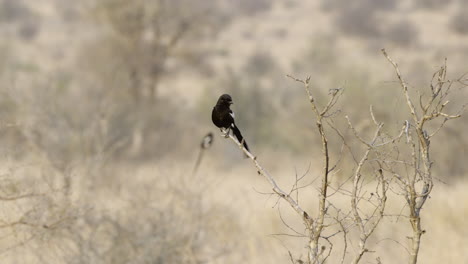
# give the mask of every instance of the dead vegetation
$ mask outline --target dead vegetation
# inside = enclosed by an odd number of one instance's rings
[[[75,6],[64,1],[41,0],[34,5],[18,0],[0,0],[0,31],[5,35],[0,44],[0,256],[0,263],[365,263],[416,263],[467,263],[463,229],[468,209],[465,204],[466,149],[468,145],[466,116],[459,116],[466,97],[466,77],[452,79],[465,71],[462,19],[455,15],[448,24],[439,22],[437,13],[441,1],[419,2],[431,16],[428,27],[439,29],[429,36],[417,17],[386,21],[401,10],[401,3],[358,1],[367,8],[344,10],[342,0],[328,1],[327,15],[320,13],[318,6],[295,1],[217,1],[217,5],[201,0],[154,1],[90,0]],[[198,156],[200,138],[213,128],[208,118],[215,98],[225,91],[234,95],[238,119],[253,150],[254,167],[240,156],[238,149],[215,135],[215,145]],[[393,46],[389,65],[374,46],[383,42]],[[460,41],[440,47],[435,37],[454,32]],[[363,27],[362,12],[381,22]],[[450,59],[439,68],[432,68],[446,50]],[[310,74],[310,78],[284,77],[284,72],[294,72],[296,77]],[[52,16],[56,7],[60,16]]]
[[[334,109],[344,89],[330,89],[327,103],[317,101],[310,87],[311,78],[300,79],[287,75],[304,86],[321,142],[322,169],[318,177],[322,182],[316,186],[318,194],[318,207],[315,213],[305,210],[299,202],[299,193],[303,187],[301,183],[307,179],[306,174],[297,179],[289,192],[284,191],[260,163],[255,156],[243,147],[242,142],[238,142],[231,134],[230,137],[249,158],[253,161],[258,173],[264,177],[271,185],[272,193],[288,203],[302,221],[304,233],[290,228],[295,234],[307,239],[307,258],[296,260],[289,251],[292,263],[325,263],[331,255],[341,255],[341,264],[349,260],[353,263],[359,263],[366,253],[372,252],[375,259],[380,262],[380,255],[368,245],[368,241],[386,214],[387,192],[392,191],[406,201],[408,210],[397,215],[408,219],[412,229],[412,233],[407,250],[408,254],[408,263],[417,264],[422,235],[426,232],[421,225],[422,216],[421,212],[434,187],[432,168],[434,161],[431,157],[430,143],[432,139],[444,126],[447,121],[461,117],[464,105],[454,114],[447,113],[444,108],[450,103],[447,99],[453,85],[466,86],[464,75],[454,80],[447,79],[447,65],[445,64],[434,74],[431,83],[429,96],[423,96],[425,90],[420,90],[410,93],[409,86],[403,78],[397,65],[383,48],[383,54],[393,67],[400,84],[400,88],[406,100],[408,119],[397,122],[403,124],[394,136],[383,129],[385,124],[376,119],[372,106],[370,106],[369,118],[376,127],[367,140],[355,128],[347,115],[345,117],[355,140],[363,145],[360,156],[354,156],[355,152],[336,125],[340,120],[338,114],[340,110]],[[331,176],[341,169],[341,165],[345,151],[340,153],[335,164],[331,163],[332,154],[329,149],[330,134],[336,133],[341,141],[341,148],[351,155],[349,162],[354,162],[354,170],[344,173],[352,176],[338,181],[338,188],[330,188]],[[332,201],[334,195],[342,195],[349,197],[350,207],[344,208],[335,205]],[[333,251],[336,242],[333,238],[339,234],[343,236],[342,252]],[[427,123],[436,121],[440,124],[434,129],[427,131]],[[375,190],[369,194],[363,184],[375,186]],[[331,226],[339,226],[333,234],[325,235]],[[348,244],[354,249],[354,254],[348,257]],[[357,229],[358,237],[353,238],[347,235]],[[289,228],[288,224],[283,222]]]

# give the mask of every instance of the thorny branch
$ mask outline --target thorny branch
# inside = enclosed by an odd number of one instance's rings
[[[420,213],[423,206],[427,200],[433,188],[432,166],[433,162],[430,156],[430,140],[444,125],[446,121],[460,117],[463,107],[458,113],[453,115],[443,112],[445,108],[450,102],[446,99],[454,82],[459,82],[463,85],[467,85],[462,82],[463,76],[455,81],[446,80],[447,71],[447,67],[446,63],[434,74],[430,85],[431,96],[425,103],[422,95],[419,96],[419,109],[417,110],[409,93],[407,84],[403,78],[397,65],[390,57],[384,49],[381,50],[383,54],[393,67],[403,91],[413,124],[406,120],[405,134],[407,139],[406,142],[409,147],[412,161],[409,163],[404,163],[407,171],[405,180],[400,176],[397,177],[403,188],[409,211],[409,218],[413,233],[411,238],[410,257],[409,263],[416,264],[417,262],[421,239],[421,236],[424,232],[421,225],[421,218]],[[441,125],[432,133],[426,132],[425,123],[442,116],[444,119]],[[418,182],[422,182],[422,187],[418,186]],[[412,137],[415,132],[416,138]]]
[[[290,204],[290,205],[296,212],[296,213],[300,215],[304,222],[307,228],[311,228],[313,225],[313,220],[309,216],[307,212],[302,209],[299,205],[296,200],[295,200],[287,193],[280,188],[277,184],[273,177],[261,166],[256,157],[251,154],[243,145],[241,141],[240,143],[233,135],[229,134],[229,138],[244,152],[246,156],[252,160],[257,169],[258,174],[262,176],[269,182],[272,187],[272,189],[277,195]]]
[[[321,138],[322,146],[323,165],[322,176],[322,182],[320,190],[320,199],[318,212],[318,216],[316,220],[315,228],[311,230],[310,239],[310,245],[309,260],[313,263],[322,263],[324,259],[320,260],[319,241],[324,225],[324,220],[327,213],[326,203],[327,199],[327,194],[329,182],[330,164],[330,160],[328,140],[323,124],[323,119],[326,118],[328,113],[336,103],[342,93],[342,89],[335,89],[329,93],[330,97],[328,103],[320,110],[316,104],[314,97],[310,90],[310,76],[303,80],[294,77],[290,75],[286,76],[295,81],[303,84],[305,90],[316,119],[316,125]]]
[[[378,204],[374,206],[376,207],[367,221],[363,219],[360,212],[358,203],[361,198],[359,192],[362,188],[360,184],[362,181],[363,166],[369,161],[370,152],[378,152],[377,148],[392,143],[403,136],[403,132],[397,137],[381,144],[376,144],[378,139],[380,138],[381,131],[384,125],[383,123],[378,123],[375,118],[372,107],[371,106],[370,112],[375,125],[377,126],[373,137],[370,142],[365,141],[358,133],[347,116],[346,117],[349,127],[353,132],[354,136],[363,144],[368,147],[366,150],[354,171],[354,177],[351,200],[351,208],[354,217],[354,221],[358,228],[360,233],[359,242],[359,248],[357,253],[353,260],[354,264],[358,264],[364,254],[369,251],[366,247],[366,243],[368,239],[374,231],[384,216],[384,212],[387,198],[387,184],[384,178],[382,168],[380,164],[377,175],[377,181],[380,186],[380,196],[378,191],[376,191],[376,196],[378,196]],[[371,223],[370,219],[372,218],[376,218]]]
[[[387,200],[387,194],[389,190],[404,197],[408,204],[402,209],[409,208],[409,216],[397,215],[409,219],[413,230],[409,250],[410,256],[409,263],[416,264],[422,233],[420,213],[432,190],[433,184],[431,171],[432,163],[429,153],[430,140],[444,125],[447,121],[461,116],[462,110],[455,114],[448,114],[444,111],[449,102],[446,98],[454,81],[446,81],[446,64],[434,74],[430,87],[432,92],[428,99],[419,94],[419,101],[415,104],[408,85],[402,76],[396,63],[382,50],[384,55],[394,68],[411,117],[405,121],[397,135],[389,135],[383,130],[384,124],[378,122],[371,105],[370,110],[371,119],[376,128],[370,140],[360,134],[346,115],[348,127],[354,136],[364,147],[364,151],[360,159],[355,155],[345,137],[335,125],[334,113],[329,114],[342,94],[342,89],[330,90],[328,103],[319,106],[310,88],[310,76],[303,80],[287,75],[291,79],[303,85],[315,118],[316,127],[321,139],[322,161],[323,166],[320,174],[319,201],[317,214],[313,217],[299,205],[299,189],[304,188],[298,184],[306,175],[298,176],[296,171],[295,183],[289,192],[285,192],[279,187],[274,179],[259,163],[256,157],[243,147],[243,142],[239,142],[233,135],[228,136],[252,161],[256,167],[259,175],[263,176],[270,184],[274,193],[289,204],[301,218],[304,223],[307,233],[303,234],[296,231],[286,223],[280,214],[283,224],[295,233],[294,237],[305,237],[309,239],[307,263],[312,264],[324,263],[331,255],[334,248],[333,237],[338,234],[343,234],[344,247],[339,261],[345,262],[349,243],[354,248],[352,241],[348,235],[354,227],[359,233],[359,244],[351,261],[355,264],[359,263],[367,252],[375,252],[368,248],[367,242],[384,217],[395,217],[384,212]],[[334,187],[330,186],[331,177],[340,170],[336,168],[343,157],[343,151],[348,151],[355,163],[352,175]],[[340,153],[335,165],[330,165],[329,140],[324,124],[337,134],[342,141]],[[345,212],[333,205],[329,197],[339,194],[350,197],[351,208]],[[426,132],[425,124],[437,118],[443,118],[442,124],[431,133]],[[369,177],[374,177],[375,191],[371,192],[369,197],[364,188]],[[306,263],[301,260],[294,260],[290,252],[291,262]],[[323,235],[324,230],[333,230],[331,234]],[[464,75],[457,80],[464,85]],[[371,209],[365,209],[364,202],[369,205]],[[333,216],[330,209],[334,210],[338,215]],[[328,229],[337,224],[338,229]],[[400,187],[401,191],[396,190],[394,184]],[[346,189],[345,184],[350,185],[350,190]],[[409,152],[409,161],[405,154]],[[410,151],[405,151],[402,144]],[[380,264],[380,257],[375,258]]]

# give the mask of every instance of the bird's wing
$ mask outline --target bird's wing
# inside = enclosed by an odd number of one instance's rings
[[[234,126],[235,121],[234,120],[235,116],[234,112],[230,109],[229,110],[229,115],[231,116],[232,120],[231,127],[234,128],[235,124]]]

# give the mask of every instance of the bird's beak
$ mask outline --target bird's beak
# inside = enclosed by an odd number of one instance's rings
[[[229,103],[230,105],[234,103],[232,102],[231,100]]]

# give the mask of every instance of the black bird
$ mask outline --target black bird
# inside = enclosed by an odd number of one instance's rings
[[[250,151],[247,144],[244,139],[240,131],[235,124],[234,118],[235,116],[231,109],[230,110],[230,105],[233,104],[231,96],[227,94],[222,94],[219,98],[217,102],[212,111],[212,119],[213,123],[223,131],[223,128],[227,129],[226,136],[230,129],[231,129],[239,142],[243,142],[244,148],[248,151]]]

